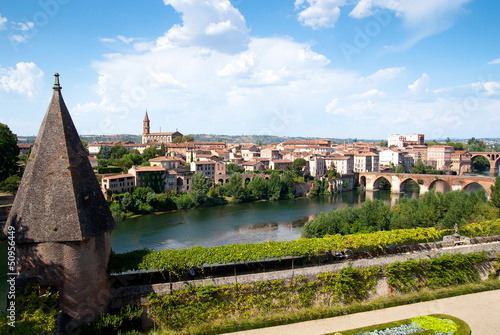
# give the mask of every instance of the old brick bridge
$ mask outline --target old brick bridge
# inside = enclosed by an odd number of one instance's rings
[[[385,178],[391,185],[391,193],[400,193],[404,191],[407,184],[411,181],[415,182],[419,187],[421,195],[430,190],[434,190],[438,192],[447,192],[453,190],[463,190],[465,191],[476,190],[479,186],[485,189],[489,198],[491,194],[491,187],[495,182],[495,178],[485,176],[485,177],[462,176],[452,175],[435,175],[396,173],[383,173],[368,172],[364,173],[359,173],[359,183],[368,191],[374,191],[380,189],[379,182]]]

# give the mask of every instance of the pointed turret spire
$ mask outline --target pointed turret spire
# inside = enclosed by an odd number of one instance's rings
[[[87,238],[98,235],[115,228],[116,226],[89,161],[87,155],[61,94],[61,87],[59,83],[59,75],[56,72],[53,95],[35,142],[6,226],[16,226],[18,242],[48,242],[81,241]]]
[[[149,121],[147,110],[146,111],[144,121]]]

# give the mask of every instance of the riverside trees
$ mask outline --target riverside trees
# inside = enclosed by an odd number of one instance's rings
[[[302,230],[302,237],[322,237],[326,235],[340,234],[345,235],[350,234],[371,232],[383,230],[404,229],[423,227],[435,227],[439,229],[451,229],[456,222],[460,226],[467,223],[494,219],[499,217],[499,208],[495,207],[493,202],[488,202],[484,191],[468,194],[462,191],[456,191],[445,193],[425,192],[419,199],[410,199],[403,197],[391,210],[389,205],[378,199],[373,201],[367,200],[358,208],[346,207],[318,215],[315,219],[307,223]]]

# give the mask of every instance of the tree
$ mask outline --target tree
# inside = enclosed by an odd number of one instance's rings
[[[279,196],[283,199],[294,199],[295,197],[295,189],[293,188],[294,180],[294,176],[292,172],[288,171],[283,174],[283,175],[281,179],[282,188],[281,189],[281,196]]]
[[[301,172],[302,170],[307,164],[306,160],[302,158],[297,158],[297,159],[293,161],[292,166],[293,171],[297,174]]]
[[[231,177],[229,183],[226,188],[229,194],[233,197],[232,202],[237,203],[244,201],[246,198],[246,193],[243,186],[243,181],[239,173],[234,173]]]
[[[123,157],[124,155],[129,153],[128,149],[125,148],[122,143],[116,143],[110,150],[110,158],[113,159],[119,159]]]
[[[226,166],[226,171],[228,174],[235,173],[235,172],[240,173],[244,172],[244,169],[237,164],[233,163],[231,163]]]
[[[275,171],[273,171],[271,175],[271,177],[268,183],[268,189],[269,199],[272,200],[277,200],[280,198],[282,185],[281,184],[279,173]]]
[[[479,172],[486,171],[490,169],[490,164],[487,158],[482,156],[477,156],[479,157],[475,157],[472,162],[472,170],[475,171]]]
[[[194,138],[193,137],[189,135],[186,135],[182,137],[182,142],[193,142],[194,140]]]
[[[266,199],[267,197],[267,189],[268,189],[266,180],[259,176],[256,176],[247,186],[247,188],[251,194],[253,196],[258,199]]]
[[[105,146],[101,146],[97,155],[97,159],[109,159],[111,157],[111,153],[109,148],[108,147],[104,145]]]
[[[382,147],[388,147],[388,142],[384,140],[380,140],[382,141],[378,144]]]
[[[472,152],[482,152],[486,151],[487,147],[483,141],[478,140],[473,137],[472,138],[468,140],[468,150]]]
[[[133,192],[133,198],[136,199],[140,200],[143,202],[147,202],[147,197],[148,193],[155,192],[149,187],[137,187]]]
[[[495,182],[495,184],[491,186],[491,197],[490,195],[491,202],[495,207],[500,208],[500,177],[496,177]]]
[[[142,156],[143,161],[146,162],[153,158],[155,158],[157,155],[157,151],[156,146],[150,146],[144,150]]]
[[[143,158],[137,149],[134,149],[129,153],[125,155],[121,158],[126,159],[127,159],[133,162],[133,165],[140,166],[143,162]],[[148,164],[149,166],[149,161]]]
[[[17,192],[20,183],[20,179],[18,175],[12,175],[14,176],[7,177],[4,181],[0,182],[0,190],[14,194]]]
[[[196,172],[193,176],[191,180],[191,194],[196,205],[204,203],[207,199],[207,195],[209,191],[210,187],[210,183],[206,177],[200,172]]]
[[[19,153],[19,148],[17,145],[17,136],[13,134],[7,125],[0,123],[0,181],[5,179],[10,176],[11,176],[17,172],[17,160]]]
[[[164,157],[166,153],[166,151],[164,143],[161,143],[159,154],[159,156]]]

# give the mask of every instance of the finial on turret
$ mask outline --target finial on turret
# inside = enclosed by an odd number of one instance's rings
[[[60,86],[59,80],[59,76],[61,76],[57,73],[54,74],[55,80],[55,82],[53,88],[55,90],[59,90],[63,87]]]

